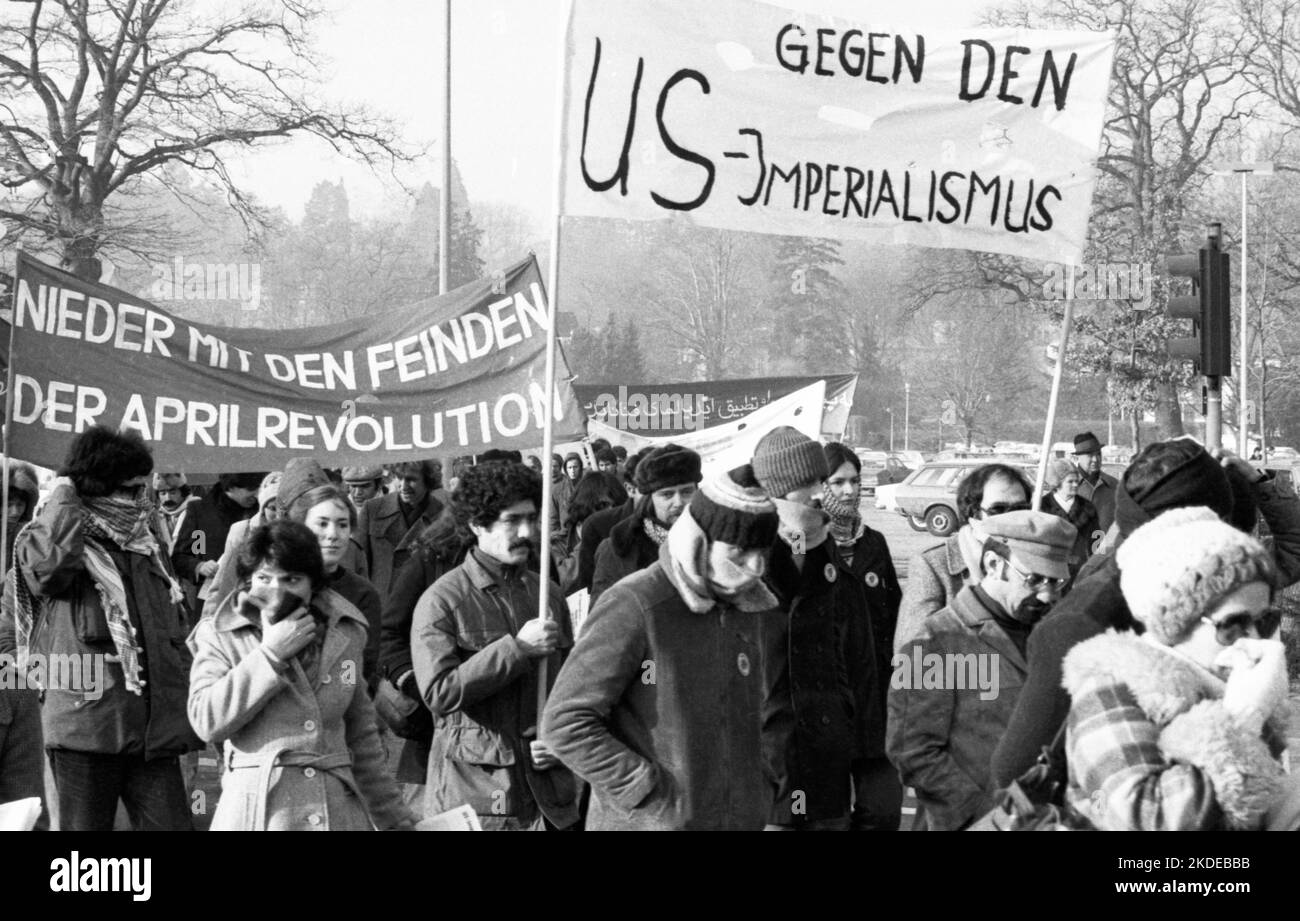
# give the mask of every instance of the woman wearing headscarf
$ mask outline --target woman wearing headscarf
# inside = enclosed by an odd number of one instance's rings
[[[1285,747],[1283,723],[1287,702],[1287,677],[1282,642],[1258,638],[1268,632],[1276,568],[1264,547],[1202,507],[1169,510],[1133,531],[1117,552],[1121,592],[1143,633],[1109,631],[1075,645],[1063,660],[1064,685],[1071,695],[1066,743],[1069,771],[1068,801],[1100,830],[1245,830],[1294,825],[1294,781],[1286,785],[1278,758]]]
[[[239,590],[224,600],[213,618],[202,621],[195,633],[196,654],[191,676],[188,711],[191,723],[202,739],[224,743],[225,770],[220,800],[211,825],[214,830],[356,830],[410,828],[419,818],[403,804],[395,784],[386,771],[373,708],[357,667],[365,652],[367,626],[361,613],[328,585],[318,537],[299,522],[281,520],[255,530],[241,548],[238,563]]]

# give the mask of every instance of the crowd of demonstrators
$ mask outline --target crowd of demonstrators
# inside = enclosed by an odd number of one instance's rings
[[[1099,543],[1104,532],[1100,528],[1097,509],[1089,500],[1078,494],[1084,476],[1079,468],[1069,461],[1060,458],[1049,466],[1045,480],[1045,489],[1039,509],[1067,521],[1076,529],[1076,539],[1070,555],[1070,570],[1072,575],[1077,574],[1092,553],[1095,545]]]
[[[1284,749],[1288,679],[1281,642],[1259,639],[1277,582],[1274,563],[1263,546],[1203,506],[1167,510],[1131,532],[1116,554],[1120,589],[1131,615],[1144,631],[1104,632],[1070,648],[1063,663],[1064,685],[1071,698],[1067,742],[1071,803],[1098,828],[1110,830],[1208,830],[1295,829],[1298,818],[1295,775],[1286,781],[1278,757]]]
[[[264,473],[225,473],[220,476],[216,485],[196,503],[189,506],[177,523],[171,558],[176,573],[183,582],[190,611],[199,611],[213,590],[220,558],[225,548],[229,531],[236,522],[249,518],[255,513],[259,491]]]
[[[580,573],[580,546],[584,526],[593,514],[623,506],[629,499],[617,476],[611,473],[591,471],[584,475],[569,500],[565,524],[551,533],[551,559],[557,575],[562,594],[566,596],[583,588]]]
[[[1029,668],[1026,648],[1032,630],[1048,612],[1069,577],[1068,561],[1077,536],[1073,526],[1056,516],[1036,511],[1015,511],[989,517],[981,522],[984,541],[978,568],[983,574],[978,584],[964,586],[948,605],[925,619],[919,632],[903,647],[905,680],[895,681],[889,692],[888,751],[904,782],[913,787],[930,830],[960,830],[993,808],[995,788],[990,769],[992,754],[1008,722]],[[925,674],[937,666],[940,675]]]
[[[374,497],[364,503],[359,514],[356,535],[366,561],[367,575],[382,598],[386,598],[396,573],[410,556],[411,546],[437,517],[445,503],[434,494],[441,489],[441,467],[437,461],[428,461],[392,464],[391,471],[397,482],[397,491]]]
[[[134,829],[191,829],[189,802],[181,771],[180,756],[201,746],[185,714],[191,656],[184,642],[189,629],[184,596],[166,553],[165,527],[148,494],[153,459],[140,433],[95,426],[76,436],[43,507],[15,539],[14,645],[41,654],[107,659],[101,687],[73,689],[52,681],[42,694],[41,723],[54,777],[60,825],[65,830],[112,830],[119,801],[123,802]]]
[[[12,549],[20,530],[33,519],[39,495],[39,485],[34,469],[23,462],[3,460],[8,469],[7,540],[0,563],[0,573],[4,573],[3,594],[0,598],[0,654],[12,657],[0,669],[4,690],[0,692],[0,804],[33,796],[42,798],[42,809],[36,827],[45,831],[50,825],[49,808],[45,803],[44,758],[39,690],[23,686],[15,672],[20,667],[15,660],[18,655],[15,616],[17,570],[11,567]]]
[[[196,650],[188,697],[189,720],[204,740],[225,743],[222,791],[211,826],[215,830],[362,830],[413,827],[420,817],[406,806],[385,766],[373,708],[364,683],[355,679],[356,662],[365,654],[367,627],[364,615],[330,586],[318,536],[298,521],[280,520],[255,529],[239,550],[238,575],[244,587],[224,600],[214,616],[203,620],[194,634]],[[321,487],[335,490],[336,502],[347,503],[338,487]]]
[[[699,453],[671,443],[632,457],[628,464],[637,498],[607,513],[606,539],[601,538],[595,516],[584,531],[583,547],[593,547],[593,563],[589,586],[592,605],[610,587],[621,579],[654,563],[671,527],[687,508],[702,478],[702,463]]]
[[[539,617],[540,579],[527,565],[538,535],[542,483],[535,473],[521,463],[484,463],[466,470],[452,498],[452,511],[476,541],[462,563],[438,580],[418,599],[413,616],[410,649],[415,682],[434,720],[424,803],[425,814],[435,814],[469,804],[485,829],[518,830],[573,827],[579,820],[577,782],[538,733],[537,688],[540,674],[553,683],[572,642],[568,611],[559,592],[552,587],[548,617]]]
[[[1217,458],[1189,438],[1151,444],[1136,457],[1124,473],[1117,493],[1116,514],[1119,542],[1090,559],[1054,612],[1031,636],[1028,647],[1029,672],[1016,707],[995,752],[992,766],[995,783],[1005,786],[1031,768],[1043,748],[1050,745],[1070,712],[1070,696],[1062,682],[1062,661],[1073,646],[1109,630],[1141,632],[1141,624],[1133,618],[1121,588],[1117,553],[1129,535],[1164,511],[1202,505],[1242,532],[1253,530],[1261,514],[1273,535],[1273,557],[1285,586],[1300,578],[1300,503],[1295,494],[1278,484],[1272,474],[1255,471],[1249,464],[1223,451]]]
[[[982,580],[981,559],[985,540],[984,523],[990,517],[1012,511],[1029,510],[1033,488],[1017,468],[1005,464],[993,463],[978,467],[963,478],[958,488],[956,500],[962,526],[941,544],[927,549],[916,555],[910,560],[894,640],[894,652],[900,652],[921,628],[926,618],[951,603],[963,586],[977,584]]]

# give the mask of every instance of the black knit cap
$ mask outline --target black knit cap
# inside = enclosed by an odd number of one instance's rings
[[[644,496],[657,490],[688,483],[698,483],[702,480],[701,457],[696,451],[671,443],[654,449],[637,462],[634,481],[637,489]]]
[[[745,465],[704,480],[692,498],[689,508],[691,516],[712,542],[719,541],[745,549],[767,548],[771,546],[777,534],[778,518],[775,506],[759,484],[750,465]]]

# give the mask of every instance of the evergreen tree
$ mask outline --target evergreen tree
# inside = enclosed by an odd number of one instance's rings
[[[621,380],[634,383],[647,381],[648,375],[646,361],[639,342],[639,329],[630,315],[626,322],[624,333],[620,341],[620,355],[618,364],[614,367],[618,368],[618,376]]]

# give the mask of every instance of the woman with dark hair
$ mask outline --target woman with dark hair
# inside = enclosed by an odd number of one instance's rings
[[[894,638],[894,652],[903,651],[905,644],[915,636],[925,618],[948,604],[964,584],[976,584],[982,577],[980,562],[984,536],[978,523],[988,516],[1029,509],[1033,488],[1019,469],[1005,464],[995,463],[980,466],[969,472],[958,487],[957,504],[963,526],[943,542],[921,552],[909,562],[907,583],[904,591]]]
[[[213,618],[202,621],[194,634],[196,653],[191,676],[188,707],[191,724],[204,740],[224,743],[226,771],[222,779],[222,794],[211,826],[213,830],[362,830],[413,827],[419,817],[406,807],[385,767],[372,704],[356,668],[365,653],[367,626],[360,611],[329,586],[319,538],[298,521],[280,520],[254,530],[242,547],[236,564],[241,589],[224,600]]]
[[[830,515],[829,532],[838,553],[843,576],[859,589],[839,593],[836,599],[847,607],[847,659],[856,665],[849,670],[854,700],[854,751],[850,768],[854,793],[850,830],[897,830],[900,826],[903,791],[896,771],[885,755],[886,701],[892,669],[892,649],[902,592],[885,536],[867,526],[860,515],[861,463],[856,454],[842,443],[833,442],[823,446],[829,475],[824,482],[821,506]]]
[[[579,583],[579,549],[583,523],[596,512],[622,505],[628,500],[626,491],[615,475],[591,470],[584,475],[578,483],[569,501],[563,527],[551,533],[552,556],[562,591],[566,595],[583,588]]]

